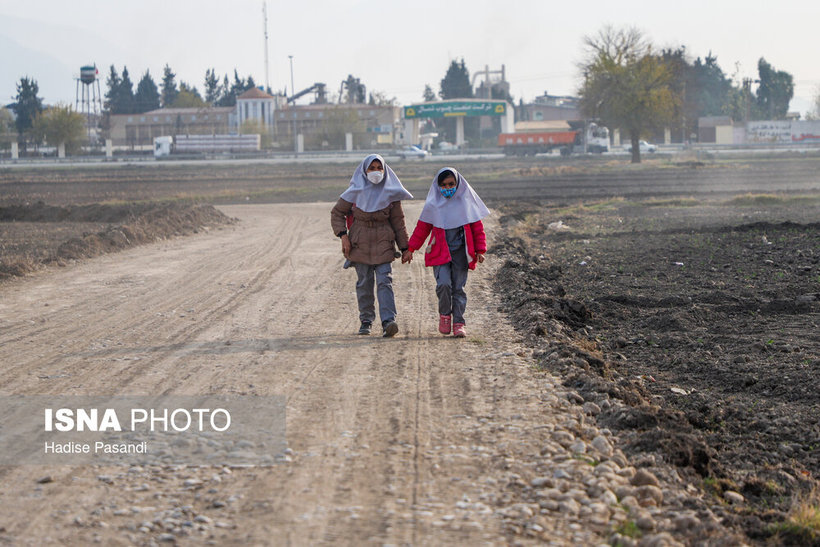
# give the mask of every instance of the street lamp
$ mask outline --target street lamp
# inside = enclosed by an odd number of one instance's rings
[[[293,73],[293,55],[289,55],[290,64],[291,80],[291,97],[295,96],[294,78]]]
[[[298,138],[296,128],[296,120],[295,118],[296,114],[295,110],[291,112],[292,122],[292,128],[294,143],[294,153],[298,154]],[[296,94],[295,92],[293,70],[293,55],[289,55],[291,78],[291,98],[292,98],[291,102],[294,107],[295,105],[295,100],[294,98]]]

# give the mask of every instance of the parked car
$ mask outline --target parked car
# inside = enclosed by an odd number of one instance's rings
[[[406,146],[396,151],[396,155],[401,159],[412,158],[417,158],[422,159],[428,156],[429,152],[415,145],[409,145],[411,146]]]
[[[651,144],[644,140],[639,140],[639,149],[641,153],[655,153],[657,150],[657,145]],[[631,142],[624,145],[624,150],[628,152],[632,152],[632,146]]]

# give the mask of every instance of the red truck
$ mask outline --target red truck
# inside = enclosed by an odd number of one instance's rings
[[[504,151],[505,155],[512,155],[523,156],[549,152],[555,149],[559,149],[562,155],[569,155],[578,147],[582,152],[584,143],[582,129],[574,130],[547,131],[504,133],[498,135],[498,144]],[[590,123],[587,130],[587,151],[594,153],[601,153],[609,150],[609,133],[607,128]]]
[[[538,132],[516,133],[501,133],[498,137],[498,145],[503,148],[506,155],[517,155],[522,156],[548,152],[556,148],[560,149],[562,155],[569,155],[581,131],[562,131],[560,132]]]

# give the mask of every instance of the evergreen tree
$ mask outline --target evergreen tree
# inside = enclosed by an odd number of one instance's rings
[[[697,58],[692,68],[693,73],[692,78],[694,89],[693,101],[696,105],[696,111],[701,116],[710,116],[725,115],[729,113],[730,94],[732,87],[731,81],[724,73],[717,62],[717,58],[710,53],[703,60]]]
[[[242,94],[246,89],[246,83],[244,79],[240,78],[236,69],[234,71],[234,81],[230,88],[229,92],[232,98],[232,102],[231,106],[236,105],[236,98]]]
[[[136,112],[135,97],[132,82],[127,67],[124,66],[121,78],[114,65],[112,65],[106,83],[108,87],[106,98],[105,108],[112,114],[128,114]]]
[[[160,108],[160,95],[156,84],[150,74],[147,70],[138,83],[134,103],[134,111],[137,113],[143,113]]]
[[[470,98],[474,97],[468,70],[463,59],[459,62],[452,60],[445,76],[440,82],[440,88],[439,95],[445,100],[464,98]],[[436,124],[448,141],[455,141],[457,137],[457,121],[453,118],[448,118]],[[478,138],[479,126],[477,117],[463,120],[464,128],[464,135],[468,140]]]
[[[757,92],[757,114],[760,119],[773,120],[784,119],[788,111],[789,104],[794,94],[794,84],[792,75],[784,71],[777,71],[762,57],[758,62],[759,84]]]
[[[115,113],[122,114],[130,114],[135,112],[133,84],[131,80],[127,67],[124,66],[117,96],[117,109]]]
[[[214,69],[208,69],[206,71],[204,84],[205,100],[209,105],[216,105],[219,99],[219,81],[215,75]]]
[[[425,86],[423,94],[423,98],[424,102],[431,102],[436,101],[437,96],[429,84],[425,84]]]
[[[167,63],[164,68],[161,89],[161,94],[160,96],[162,107],[167,108],[171,107],[174,103],[179,92],[175,79],[175,72],[174,74]]]
[[[16,116],[15,123],[18,133],[21,137],[31,128],[36,118],[43,110],[42,99],[38,97],[39,87],[36,81],[27,77],[23,77],[17,85],[17,89],[16,102],[12,105]]]
[[[681,135],[681,140],[687,140],[691,134],[696,133],[699,118],[708,116],[733,115],[731,103],[732,84],[717,63],[717,59],[710,52],[705,59],[697,58],[692,64],[687,60],[684,46],[674,50],[664,50],[660,57],[673,77],[669,87],[682,99],[675,107],[675,111],[670,126],[673,136]]]
[[[227,74],[225,74],[221,85],[219,89],[219,99],[217,103],[217,106],[225,107],[230,106],[235,106],[236,103],[235,98],[231,93],[231,88],[229,80]]]
[[[234,71],[234,79],[232,85],[229,80],[226,74],[221,87],[221,98],[219,102],[219,106],[235,106],[237,97],[241,95],[246,91],[257,86],[252,76],[248,76],[246,79],[240,78],[236,69]]]
[[[121,79],[113,63],[110,67],[109,77],[106,80],[106,84],[108,89],[105,95],[106,99],[105,104],[105,109],[113,113],[119,113],[117,110],[119,103],[119,95],[121,87]]]
[[[469,72],[466,66],[463,58],[460,63],[454,60],[451,63],[444,78],[440,83],[440,95],[442,99],[473,98],[473,93],[472,86],[470,82]]]
[[[697,94],[697,88],[694,78],[693,66],[688,62],[684,45],[676,49],[668,49],[662,50],[660,58],[669,73],[671,79],[669,85],[676,95],[681,97],[681,101],[673,105],[674,111],[670,119],[669,129],[674,136],[680,138],[682,143],[690,133],[696,130],[698,118],[701,115],[694,100]]]
[[[509,89],[502,86],[493,86],[490,90],[491,99],[496,100],[503,100],[509,102],[510,104],[514,104],[514,99],[510,93],[509,94]]]

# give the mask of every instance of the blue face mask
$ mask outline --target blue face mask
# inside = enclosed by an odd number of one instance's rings
[[[445,188],[439,187],[439,190],[442,196],[449,199],[450,198],[455,194],[457,188],[456,187],[450,188]]]

